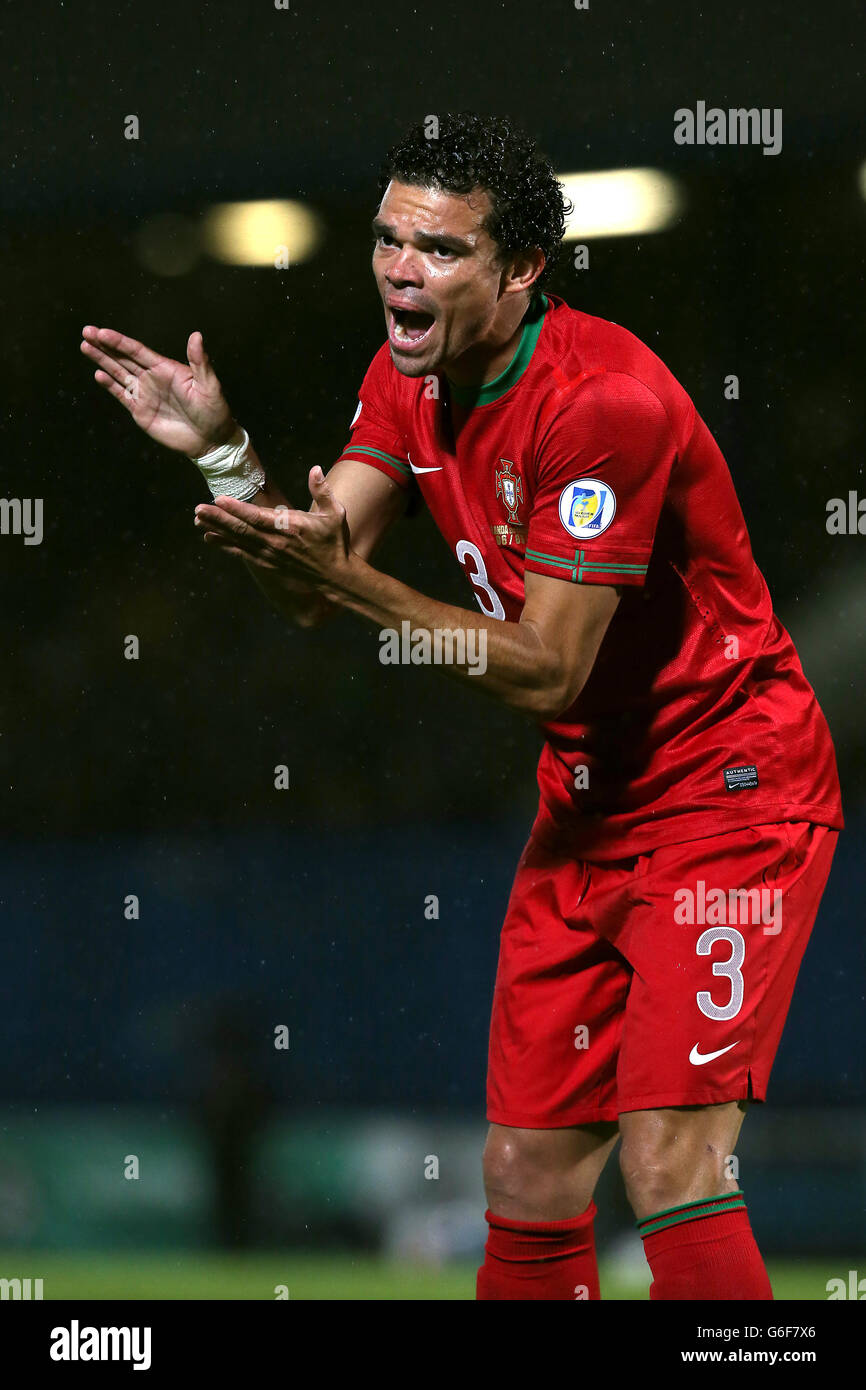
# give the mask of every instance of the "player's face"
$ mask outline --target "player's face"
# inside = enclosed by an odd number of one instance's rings
[[[388,186],[373,224],[374,236],[373,269],[383,304],[392,361],[400,372],[412,378],[446,368],[467,352],[495,338],[504,267],[497,257],[497,246],[481,225],[490,210],[489,196],[480,190],[463,196],[393,181]]]

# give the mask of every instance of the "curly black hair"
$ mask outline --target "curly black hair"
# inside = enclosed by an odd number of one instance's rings
[[[572,208],[548,160],[540,153],[533,141],[504,117],[486,117],[466,112],[427,118],[411,128],[401,140],[390,149],[380,170],[379,189],[380,199],[391,180],[464,195],[479,187],[488,193],[493,207],[482,225],[497,245],[502,259],[536,246],[545,254],[545,266],[535,285],[540,288],[549,278],[560,251],[566,219]]]

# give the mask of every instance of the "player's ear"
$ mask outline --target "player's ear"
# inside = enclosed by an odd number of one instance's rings
[[[502,293],[520,293],[530,290],[544,269],[546,258],[543,251],[537,247],[531,247],[511,257],[503,270]]]

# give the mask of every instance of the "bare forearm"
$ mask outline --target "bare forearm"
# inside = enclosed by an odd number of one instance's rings
[[[196,520],[228,553],[252,559],[259,566],[305,579],[333,606],[351,611],[378,627],[383,641],[380,659],[438,664],[456,679],[470,682],[514,708],[549,723],[569,708],[584,687],[620,597],[619,589],[610,585],[578,586],[529,571],[525,572],[523,601],[519,622],[498,621],[481,613],[442,603],[373,568],[356,546],[354,521],[318,466],[310,471],[309,486],[314,505],[309,512],[282,512],[224,498],[218,506],[199,505]],[[374,498],[366,486],[366,539],[360,544],[372,546],[394,501],[389,487]],[[348,487],[350,505],[357,512],[358,496]],[[385,479],[374,469],[365,470],[374,477]]]
[[[509,622],[489,618],[478,612],[442,603],[373,568],[354,553],[339,573],[322,589],[331,603],[350,610],[382,629],[401,631],[402,623],[408,623],[413,640],[425,632],[433,642],[436,633],[474,633],[473,640],[466,642],[465,650],[475,649],[475,661],[443,663],[444,672],[472,684],[511,707],[543,719],[555,718],[570,701],[558,653],[547,647],[531,621]],[[484,662],[476,658],[483,652]]]

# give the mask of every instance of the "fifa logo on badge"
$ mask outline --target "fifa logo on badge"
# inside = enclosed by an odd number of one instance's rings
[[[559,502],[559,514],[562,525],[575,539],[589,539],[606,530],[613,520],[616,510],[616,497],[609,485],[592,478],[584,478],[567,485],[562,491]]]

